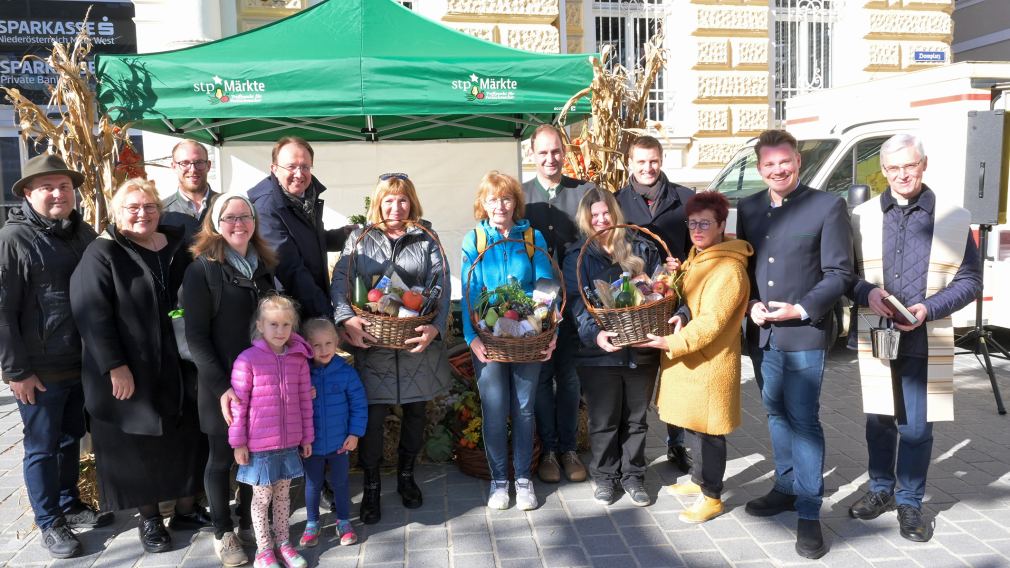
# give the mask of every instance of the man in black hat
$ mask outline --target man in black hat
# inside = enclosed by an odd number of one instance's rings
[[[85,178],[54,155],[40,155],[26,162],[24,176],[13,185],[12,193],[25,195],[21,208],[10,210],[7,222],[0,230],[0,369],[15,398],[24,424],[23,475],[37,526],[42,530],[41,543],[54,558],[69,558],[81,553],[81,545],[71,529],[100,527],[113,522],[112,513],[98,513],[80,500],[78,490],[80,439],[85,433],[84,398],[81,382],[81,339],[71,314],[69,299],[70,278],[88,244],[96,238],[96,233],[75,210],[75,189]]]

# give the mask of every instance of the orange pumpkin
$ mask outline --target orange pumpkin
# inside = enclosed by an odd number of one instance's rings
[[[416,292],[408,290],[403,295],[401,299],[403,306],[411,310],[416,312],[420,310],[423,304],[424,299],[422,295]]]

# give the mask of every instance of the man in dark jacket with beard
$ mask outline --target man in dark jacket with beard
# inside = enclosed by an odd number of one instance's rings
[[[322,317],[333,318],[333,309],[329,297],[330,284],[327,251],[341,251],[353,225],[327,231],[323,224],[323,202],[320,195],[326,188],[311,173],[315,152],[306,140],[296,137],[283,137],[275,145],[272,152],[271,174],[250,190],[248,194],[260,218],[262,235],[277,252],[279,263],[275,273],[285,293],[300,302],[302,318]]]
[[[71,314],[69,299],[70,277],[88,244],[97,236],[75,210],[75,187],[81,184],[85,176],[68,168],[59,157],[41,154],[25,163],[24,176],[13,185],[13,194],[23,193],[25,200],[20,208],[11,210],[6,224],[0,231],[0,368],[16,399],[24,425],[23,474],[36,524],[42,532],[40,542],[54,558],[68,558],[80,554],[82,548],[71,528],[93,528],[109,524],[113,520],[112,513],[98,513],[80,501],[77,485],[79,474],[79,440],[85,433],[84,400],[81,379],[81,339]]]
[[[642,226],[654,232],[666,243],[674,257],[685,261],[691,246],[683,207],[695,191],[669,181],[662,171],[663,151],[661,143],[655,137],[641,136],[635,140],[629,149],[628,166],[630,173],[629,184],[616,193],[616,197],[627,223]],[[689,472],[692,461],[684,445],[684,431],[680,427],[668,425],[668,447],[667,460],[685,473]]]

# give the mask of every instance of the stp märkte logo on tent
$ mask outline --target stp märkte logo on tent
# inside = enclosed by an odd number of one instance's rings
[[[206,94],[211,104],[228,103],[256,103],[262,101],[263,93],[267,90],[266,85],[261,81],[247,79],[243,80],[223,79],[215,74],[209,82],[198,82],[193,84],[194,92]]]
[[[476,102],[502,100],[515,100],[518,87],[518,82],[507,77],[480,77],[474,72],[465,80],[454,80],[451,85],[452,89],[463,91],[467,101]]]

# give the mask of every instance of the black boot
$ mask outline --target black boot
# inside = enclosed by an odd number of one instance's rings
[[[402,453],[399,455],[397,481],[397,491],[401,496],[404,507],[411,509],[415,509],[421,507],[423,503],[423,499],[421,491],[414,479],[414,466],[415,456]]]
[[[378,468],[364,469],[363,496],[359,512],[360,520],[365,524],[374,524],[379,522],[381,518],[380,504],[381,482],[380,472]]]

